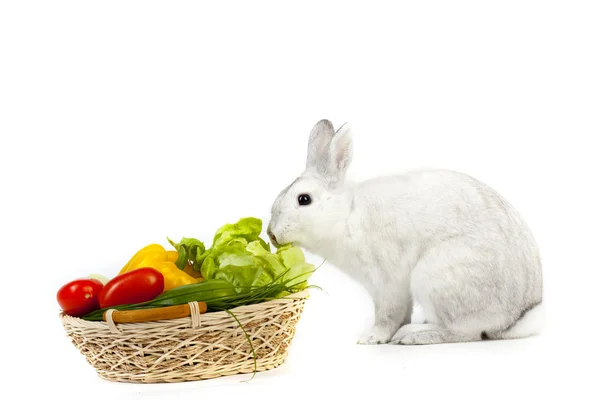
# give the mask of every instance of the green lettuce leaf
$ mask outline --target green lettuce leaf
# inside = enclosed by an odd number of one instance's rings
[[[215,275],[217,271],[217,267],[213,258],[212,257],[209,257],[205,258],[201,265],[201,267],[200,271],[202,276],[205,280],[209,280],[214,279]]]
[[[266,250],[258,240],[253,242],[249,243],[246,249],[253,255],[257,262],[258,262],[264,267],[266,271],[270,276],[272,280],[279,278],[280,281],[286,269],[282,261],[278,255]]]
[[[237,292],[240,293],[248,292],[253,288],[251,287],[263,286],[271,282],[269,275],[265,273],[264,269],[261,267],[228,265],[224,267],[219,268],[215,275],[215,279],[219,279],[231,283]]]
[[[299,247],[291,246],[287,245],[278,249],[277,253],[280,257],[285,267],[288,271],[285,275],[285,279],[292,279],[289,283],[290,286],[297,285],[296,289],[303,289],[307,287],[307,282],[315,270],[314,265],[306,262],[304,254]]]
[[[255,217],[242,218],[235,223],[229,223],[222,226],[215,233],[212,246],[207,250],[199,240],[190,238],[183,238],[178,244],[172,243],[181,253],[185,252],[187,258],[193,260],[193,268],[201,272],[202,276],[206,281],[217,280],[231,285],[237,293],[243,292],[254,286],[263,286],[275,281],[282,282],[292,279],[288,286],[298,284],[295,289],[301,289],[307,286],[307,281],[314,270],[314,266],[306,261],[301,248],[289,245],[282,246],[273,254],[270,244],[260,237],[263,222]]]
[[[260,239],[259,236],[262,231],[262,221],[257,218],[249,217],[240,219],[236,224],[226,224],[219,228],[215,234],[212,247],[216,247],[228,243],[231,239],[238,238],[244,238],[248,242]]]

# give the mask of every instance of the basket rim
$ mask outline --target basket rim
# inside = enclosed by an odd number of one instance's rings
[[[308,289],[304,289],[300,291],[295,292],[283,297],[258,303],[238,306],[230,309],[229,311],[234,312],[245,311],[251,309],[258,311],[262,308],[268,307],[274,303],[290,302],[308,299],[310,295]],[[59,318],[63,324],[76,324],[80,326],[98,327],[103,326],[108,327],[109,323],[106,321],[90,321],[77,317],[66,314],[62,309],[58,314]],[[173,322],[191,320],[192,316],[190,316],[168,320],[160,320],[145,322],[117,323],[120,326],[142,327],[144,326],[155,325],[166,321]],[[212,311],[201,315],[209,314],[216,317],[220,316],[229,315],[226,311]]]

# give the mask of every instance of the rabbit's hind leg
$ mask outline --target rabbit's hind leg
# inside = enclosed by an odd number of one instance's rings
[[[481,340],[481,335],[469,335],[459,334],[443,327],[440,325],[429,323],[425,323],[423,324],[411,324],[405,325],[399,329],[397,333],[393,336],[389,343],[392,344],[415,345],[439,344],[444,343],[467,342]]]
[[[494,257],[488,256],[495,253],[493,249],[467,243],[463,239],[445,242],[425,253],[414,269],[411,278],[411,291],[413,299],[422,306],[425,324],[411,324],[401,327],[392,338],[391,343],[400,344],[432,344],[481,341],[490,332],[495,332],[506,326],[514,319],[506,310],[516,309],[513,303],[522,297],[519,271],[511,275],[510,270],[498,265]]]

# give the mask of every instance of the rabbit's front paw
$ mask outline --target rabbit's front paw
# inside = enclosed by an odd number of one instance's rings
[[[383,344],[387,343],[390,341],[392,334],[389,329],[381,326],[376,326],[371,329],[363,333],[360,337],[356,343],[366,345]]]

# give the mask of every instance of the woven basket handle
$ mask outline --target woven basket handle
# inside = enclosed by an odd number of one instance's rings
[[[135,323],[155,321],[182,318],[193,316],[192,311],[201,314],[206,312],[207,308],[207,304],[204,302],[193,302],[185,304],[147,309],[122,311],[116,310],[112,310],[111,320],[115,323]],[[108,310],[103,315],[103,320],[107,322],[107,316]]]

